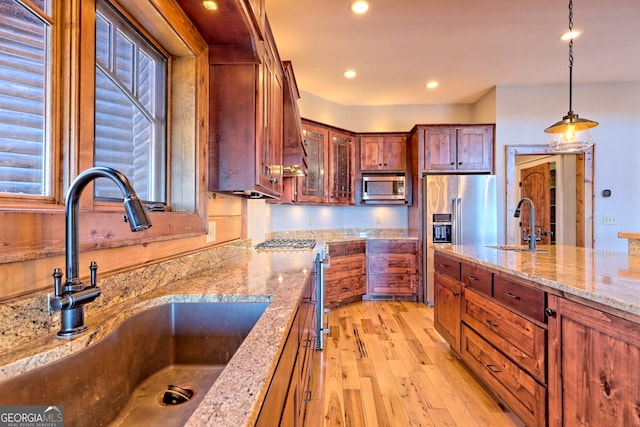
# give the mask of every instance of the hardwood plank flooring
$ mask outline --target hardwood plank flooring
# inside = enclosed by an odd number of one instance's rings
[[[331,309],[330,332],[325,339],[325,350],[316,352],[313,369],[313,396],[308,405],[305,427],[333,427],[424,426],[447,427],[522,426],[521,422],[510,412],[498,403],[493,394],[477,381],[449,349],[448,345],[433,328],[433,309],[420,303],[401,301],[363,301]]]

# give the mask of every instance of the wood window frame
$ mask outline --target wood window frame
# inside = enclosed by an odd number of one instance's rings
[[[110,0],[161,44],[173,57],[168,99],[180,99],[175,103],[169,102],[168,137],[171,141],[168,154],[172,160],[168,170],[170,196],[172,212],[150,212],[153,227],[141,233],[132,233],[123,219],[124,210],[121,203],[100,203],[93,201],[93,185],[88,186],[81,196],[80,235],[81,251],[134,245],[206,234],[206,158],[208,99],[208,47],[177,3],[151,0]],[[55,63],[53,81],[57,83],[51,125],[54,138],[54,199],[17,197],[0,205],[0,222],[2,229],[0,264],[60,255],[65,252],[65,231],[64,196],[69,185],[79,173],[93,166],[93,144],[82,143],[93,140],[94,122],[92,113],[94,100],[95,0],[59,0],[54,11],[55,20],[53,54]]]

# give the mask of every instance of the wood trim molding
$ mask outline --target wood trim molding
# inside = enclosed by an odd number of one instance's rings
[[[596,150],[592,147],[584,151],[573,154],[569,153],[563,155],[576,155],[577,170],[576,175],[577,188],[576,195],[576,246],[594,248],[594,155]],[[547,145],[525,145],[513,146],[505,145],[505,181],[506,203],[505,207],[507,214],[514,211],[517,203],[516,196],[517,191],[516,160],[516,155],[552,155],[557,153],[552,152]],[[514,221],[505,220],[506,244],[518,244],[519,232],[518,228]]]

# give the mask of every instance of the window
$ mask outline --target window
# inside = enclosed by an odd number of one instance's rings
[[[167,58],[160,52],[115,10],[103,1],[98,1],[96,22],[96,77],[95,100],[95,148],[94,159],[95,165],[113,167],[126,175],[130,179],[139,198],[151,202],[166,202],[166,114]],[[95,186],[95,199],[121,199],[121,192],[110,180],[98,179]]]
[[[51,93],[49,81],[51,62],[51,34],[52,18],[46,13],[50,9],[48,0],[32,1],[37,8],[32,10],[17,0],[0,0],[0,83],[0,193],[42,196],[50,196],[52,192],[51,184],[52,176],[50,153],[51,153],[51,137],[47,117],[51,107]]]

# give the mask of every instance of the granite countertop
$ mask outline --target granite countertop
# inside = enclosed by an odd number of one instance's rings
[[[66,340],[50,336],[39,339],[19,351],[0,356],[0,381],[41,366],[47,365],[66,356],[74,354],[106,336],[114,330],[126,319],[149,307],[174,302],[269,302],[268,307],[193,414],[187,425],[199,426],[204,425],[231,426],[254,425],[301,298],[302,292],[306,279],[310,276],[315,254],[325,246],[320,243],[313,250],[299,251],[267,251],[244,250],[226,265],[185,279],[181,279],[144,294],[139,298],[122,304],[117,311],[105,310],[88,314],[86,320],[89,330],[76,339]]]
[[[573,295],[628,313],[640,316],[640,257],[617,252],[601,251],[569,246],[538,246],[546,252],[520,252],[480,246],[448,245],[436,245],[434,249],[446,253],[454,254],[487,267],[531,281],[559,294],[567,296]]]

